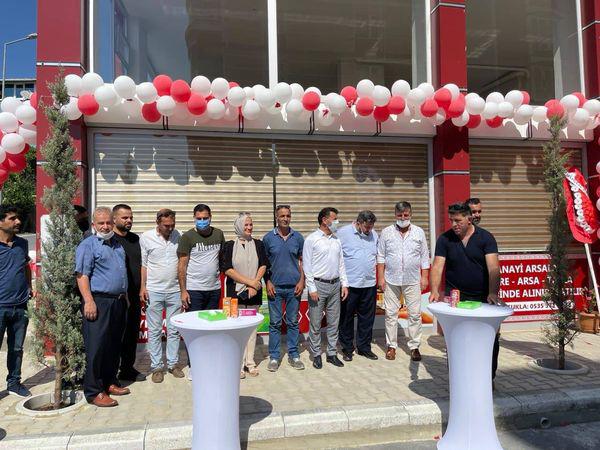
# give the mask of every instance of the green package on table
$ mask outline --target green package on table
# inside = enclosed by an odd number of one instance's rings
[[[459,301],[456,306],[457,308],[468,309],[476,309],[481,307],[482,303],[478,301]]]
[[[227,318],[226,314],[221,311],[199,311],[198,314],[198,318],[209,321],[213,321],[226,320]]]

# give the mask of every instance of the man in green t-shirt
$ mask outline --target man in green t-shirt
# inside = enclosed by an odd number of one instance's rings
[[[184,233],[180,239],[177,252],[178,256],[178,277],[181,293],[182,306],[185,310],[194,311],[218,308],[221,291],[221,286],[219,264],[219,258],[222,247],[225,242],[223,231],[210,226],[212,216],[210,207],[204,204],[197,204],[194,209],[195,227]]]

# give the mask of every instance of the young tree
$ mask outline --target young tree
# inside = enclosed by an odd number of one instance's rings
[[[38,294],[32,314],[35,329],[34,340],[34,350],[37,358],[40,362],[54,366],[55,372],[54,395],[54,408],[59,409],[61,400],[61,393],[65,382],[80,379],[84,370],[85,360],[83,345],[80,299],[76,293],[73,273],[75,264],[75,250],[81,238],[81,234],[75,222],[75,213],[72,202],[79,188],[79,182],[76,176],[76,166],[72,159],[74,152],[69,131],[69,123],[67,118],[61,111],[61,107],[70,101],[61,73],[55,82],[49,85],[55,104],[42,106],[50,124],[50,135],[41,149],[46,161],[44,169],[47,174],[54,179],[54,185],[45,189],[42,201],[49,212],[48,237],[42,244],[42,271],[38,286]],[[43,355],[50,348],[54,356],[53,362],[48,362]]]
[[[547,248],[550,256],[550,262],[546,280],[547,291],[543,298],[547,305],[555,309],[549,322],[543,326],[544,336],[547,343],[557,351],[557,368],[565,370],[565,347],[571,343],[578,332],[576,325],[576,313],[569,273],[569,265],[567,256],[568,246],[571,241],[571,237],[566,210],[566,202],[563,190],[563,182],[565,175],[565,166],[569,159],[569,154],[561,150],[560,134],[562,129],[566,126],[566,120],[554,117],[550,121],[549,130],[552,138],[543,146],[543,160],[545,188],[550,195],[550,204],[552,211],[548,219],[548,223],[550,234],[550,242]]]

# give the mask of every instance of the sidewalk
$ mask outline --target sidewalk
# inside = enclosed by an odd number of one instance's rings
[[[242,440],[251,442],[267,439],[358,430],[372,430],[393,426],[407,426],[407,432],[415,433],[415,438],[433,437],[441,432],[448,410],[448,379],[443,336],[428,336],[421,347],[422,363],[411,363],[407,352],[399,351],[396,361],[384,360],[384,337],[378,337],[373,348],[380,358],[376,362],[357,356],[342,369],[326,363],[321,371],[313,369],[303,343],[301,356],[308,369],[301,371],[290,369],[285,358],[278,372],[272,374],[266,370],[268,352],[265,346],[257,346],[260,376],[241,380],[240,420]],[[53,417],[36,419],[18,414],[15,408],[20,399],[0,392],[0,448],[49,447],[60,448],[125,448],[186,448],[191,444],[191,383],[186,379],[176,379],[167,374],[163,383],[156,385],[149,380],[131,385],[132,395],[118,398],[120,404],[117,408],[102,409],[87,405],[74,412]],[[568,353],[569,360],[585,364],[591,370],[584,376],[560,376],[535,371],[526,365],[531,358],[550,357],[552,353],[541,341],[539,332],[514,332],[502,333],[495,398],[497,422],[500,426],[539,420],[540,412],[550,417],[560,411],[571,410],[575,413],[591,414],[600,409],[600,336],[584,334],[579,336]],[[24,370],[25,382],[35,395],[51,390],[51,371],[32,363],[28,354]],[[138,354],[138,369],[147,370],[150,362],[146,354]],[[0,378],[5,379],[6,348],[0,351]],[[401,339],[401,348],[406,349],[406,341]]]

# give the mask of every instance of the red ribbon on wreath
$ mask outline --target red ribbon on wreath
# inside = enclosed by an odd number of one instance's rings
[[[597,238],[597,231],[600,226],[596,212],[595,206],[590,199],[588,194],[587,183],[580,171],[575,168],[571,168],[565,174],[563,185],[566,202],[567,215],[570,228],[574,238],[578,241],[585,244],[592,244]]]

